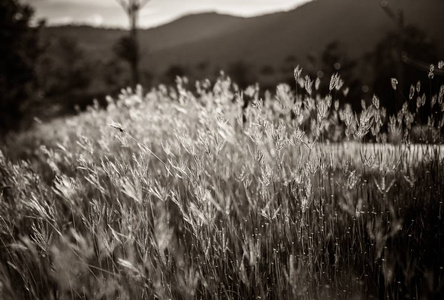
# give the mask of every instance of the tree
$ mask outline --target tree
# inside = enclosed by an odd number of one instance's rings
[[[227,73],[240,88],[243,89],[247,88],[248,86],[253,84],[256,82],[256,78],[254,72],[253,73],[251,64],[245,61],[241,60],[239,60],[232,62],[228,67],[228,69]]]
[[[115,50],[116,54],[129,63],[131,70],[131,74],[133,87],[139,83],[139,72],[140,52],[137,34],[138,26],[138,19],[140,10],[151,0],[116,0],[120,5],[128,16],[129,20],[130,29],[129,33],[129,37],[124,37],[120,39],[116,46]]]
[[[37,81],[39,90],[40,102],[33,107],[33,113],[44,119],[50,118],[60,114],[73,113],[76,105],[83,107],[90,103],[100,89],[100,78],[99,74],[101,66],[99,62],[89,57],[84,50],[79,44],[76,39],[68,37],[54,37],[45,43],[45,52],[40,56],[35,68],[38,77]]]
[[[179,64],[174,64],[170,66],[169,66],[167,70],[165,72],[163,76],[163,81],[168,84],[170,85],[174,85],[177,77],[182,77],[186,75],[187,71],[185,67]]]
[[[25,103],[31,96],[36,77],[34,67],[41,50],[39,43],[39,30],[43,25],[43,23],[36,27],[30,27],[30,21],[33,14],[33,10],[29,5],[21,4],[16,0],[2,0],[0,3],[0,130],[10,129],[18,125],[18,121],[22,117]]]
[[[37,65],[37,72],[39,76],[39,86],[46,97],[51,98],[65,98],[74,92],[87,89],[92,80],[92,64],[87,60],[84,52],[75,39],[63,37],[52,40],[46,51],[41,57]]]
[[[319,84],[317,87],[317,94],[324,96],[333,93],[334,99],[339,100],[341,104],[351,102],[353,109],[357,110],[361,109],[362,83],[359,76],[356,75],[359,66],[357,61],[349,58],[346,47],[337,40],[334,40],[325,46],[319,54],[312,53],[308,57],[310,64],[305,70],[312,79],[320,78]],[[338,74],[344,83],[344,86],[340,92],[336,91],[329,91],[330,80],[334,74]],[[294,84],[294,77],[288,82]],[[299,94],[304,91],[299,90]]]
[[[400,9],[397,13],[390,7],[388,1],[381,1],[381,7],[385,12],[396,25],[396,29],[388,33],[376,46],[371,56],[373,60],[374,70],[374,91],[382,100],[390,115],[400,109],[405,99],[409,92],[409,85],[415,83],[419,80],[427,84],[427,78],[429,65],[437,61],[437,51],[436,44],[430,38],[425,31],[413,25],[406,23],[403,12]],[[391,86],[391,78],[397,78],[397,88],[395,91]],[[392,99],[391,101],[384,101]]]

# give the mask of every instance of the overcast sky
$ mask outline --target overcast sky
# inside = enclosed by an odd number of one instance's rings
[[[140,17],[140,23],[141,27],[151,27],[166,23],[186,14],[212,11],[240,16],[253,16],[278,11],[290,10],[310,0],[151,0],[141,12]],[[115,0],[22,0],[35,8],[35,18],[45,18],[48,24],[86,23],[92,25],[98,26],[127,27],[128,21],[125,14]]]

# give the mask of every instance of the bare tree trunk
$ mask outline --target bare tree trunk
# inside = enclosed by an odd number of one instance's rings
[[[130,63],[132,79],[132,84],[134,88],[139,82],[139,69],[140,54],[137,29],[139,8],[136,3],[132,3],[129,7],[130,29],[130,37],[132,41],[134,49],[134,53],[132,59]]]
[[[140,56],[140,52],[138,38],[138,18],[140,10],[151,0],[116,0],[122,7],[128,16],[130,25],[129,31],[129,37],[131,44],[131,55],[130,59],[127,59],[129,63],[131,71],[131,79],[133,87],[140,83],[139,70]]]

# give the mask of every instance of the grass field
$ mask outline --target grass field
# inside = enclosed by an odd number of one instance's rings
[[[118,100],[109,98],[106,111],[95,106],[77,116],[37,125],[32,130],[10,137],[2,147],[0,164],[0,299],[444,299],[444,230],[443,209],[444,187],[443,149],[440,145],[443,107],[442,94],[437,94],[433,104],[414,98],[395,117],[389,118],[376,97],[357,114],[347,106],[339,106],[334,95],[342,90],[339,78],[332,78],[329,96],[317,97],[315,85],[297,78],[306,92],[296,95],[284,84],[277,88],[276,99],[260,100],[256,89],[250,88],[244,93],[253,100],[245,110],[236,86],[226,77],[222,76],[216,83],[200,82],[196,94],[188,91],[180,79],[176,88],[160,87],[147,92],[124,90]],[[417,127],[417,115],[428,105],[436,112],[427,126]]]

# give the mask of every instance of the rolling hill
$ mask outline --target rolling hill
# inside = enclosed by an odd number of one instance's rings
[[[165,49],[159,52],[153,51],[152,56],[152,61],[165,61],[184,64],[195,63],[203,59],[224,65],[228,62],[241,59],[248,60],[254,63],[273,64],[280,62],[290,54],[303,60],[311,52],[320,53],[328,43],[337,40],[345,46],[352,57],[359,57],[364,53],[372,50],[377,42],[390,30],[396,30],[396,25],[384,12],[379,5],[379,1],[334,0],[336,1],[319,0],[307,4],[290,12],[269,15],[248,19],[230,30],[196,41]],[[416,1],[408,0],[402,2],[406,21],[416,25],[429,33],[430,37],[435,39],[443,53],[444,20],[441,16],[444,12],[444,2],[431,0],[425,1]],[[392,5],[401,4],[401,1],[397,1]]]
[[[375,45],[389,32],[397,29],[396,25],[383,10],[378,0],[318,0],[310,2],[291,11],[250,18],[244,18],[212,13],[206,13],[186,16],[165,25],[140,31],[140,38],[144,56],[142,67],[157,76],[173,64],[192,67],[205,62],[214,67],[225,68],[232,62],[243,61],[258,67],[268,65],[275,67],[282,65],[287,57],[297,58],[298,62],[304,64],[309,54],[315,55],[320,54],[326,45],[334,41],[339,41],[350,57],[357,58],[374,49]],[[391,0],[388,5],[396,12],[402,10],[406,24],[412,24],[425,31],[437,46],[440,56],[444,58],[444,1],[436,0]],[[81,47],[92,57],[104,60],[112,58],[112,47],[117,39],[126,34],[124,30],[116,29],[96,28],[84,26],[64,26],[46,28],[43,34],[47,40],[61,36],[76,39]]]

